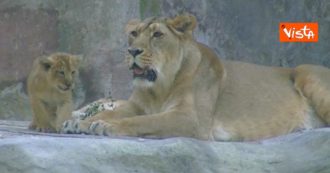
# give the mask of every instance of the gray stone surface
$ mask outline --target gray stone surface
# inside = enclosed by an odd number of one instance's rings
[[[18,173],[22,172],[31,173],[47,172],[52,173],[79,173],[95,173],[99,172],[114,173],[206,173],[315,173],[330,173],[330,129],[320,129],[292,134],[285,136],[267,140],[247,143],[231,142],[216,142],[202,141],[186,138],[175,138],[160,140],[153,140],[133,138],[113,138],[92,136],[76,135],[65,135],[34,133],[23,129],[28,124],[24,122],[0,122],[0,173]]]

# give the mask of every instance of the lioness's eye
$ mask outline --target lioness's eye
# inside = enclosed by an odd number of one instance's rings
[[[74,75],[76,72],[77,71],[72,71],[72,75]]]
[[[156,31],[155,33],[154,31],[153,37],[157,37],[156,38],[160,37],[164,35],[162,32]]]
[[[138,34],[137,31],[133,31],[130,33],[133,37],[137,37]]]

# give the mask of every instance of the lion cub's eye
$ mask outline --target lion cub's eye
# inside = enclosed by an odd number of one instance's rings
[[[76,72],[77,71],[72,71],[72,75],[74,75]]]
[[[163,32],[157,31],[153,33],[153,37],[158,38],[163,36],[165,34],[161,33]]]
[[[130,33],[133,37],[137,37],[138,34],[137,31],[133,31]]]
[[[58,71],[59,76],[64,76],[65,75],[64,71]]]

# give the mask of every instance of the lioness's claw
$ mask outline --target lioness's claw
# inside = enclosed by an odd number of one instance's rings
[[[92,134],[97,135],[109,136],[111,134],[110,131],[111,125],[108,123],[104,121],[100,120],[92,122],[89,128],[89,132]]]
[[[75,133],[80,133],[79,126],[79,120],[68,120],[64,122],[61,129],[61,133],[66,133],[70,134]]]

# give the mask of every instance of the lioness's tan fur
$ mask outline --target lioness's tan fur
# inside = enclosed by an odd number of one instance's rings
[[[45,57],[37,58],[34,62],[30,75],[29,75],[27,84],[30,101],[33,112],[33,120],[29,127],[31,129],[44,132],[54,132],[59,131],[63,122],[66,120],[70,119],[73,107],[72,98],[72,90],[74,86],[75,77],[78,70],[79,57],[70,54],[62,53],[55,53]]]
[[[263,66],[241,62],[221,61],[211,49],[204,45],[195,41],[192,35],[193,30],[197,24],[194,16],[186,14],[173,18],[153,18],[140,22],[134,20],[128,23],[126,31],[129,35],[129,44],[128,63],[134,74],[134,90],[128,101],[120,101],[120,106],[113,111],[105,111],[85,120],[70,120],[64,123],[63,132],[96,134],[101,135],[120,135],[161,138],[181,136],[208,140],[229,141],[246,141],[272,137],[292,132],[297,130],[321,127],[330,123],[330,70],[326,68],[317,66],[301,66],[295,69]]]

